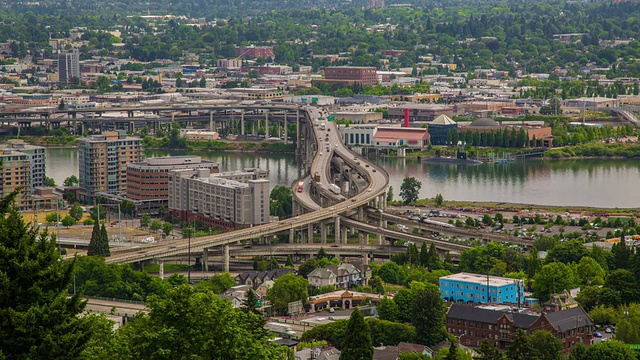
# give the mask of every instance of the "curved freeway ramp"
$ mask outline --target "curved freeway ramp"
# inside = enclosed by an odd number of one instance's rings
[[[314,132],[314,136],[327,139],[326,133],[330,134],[324,145],[330,142],[333,146],[333,152],[344,159],[346,163],[365,177],[369,185],[364,191],[349,199],[335,204],[328,208],[319,208],[312,212],[276,222],[261,225],[217,235],[203,237],[191,240],[190,251],[200,251],[207,248],[230,244],[242,240],[253,239],[262,236],[286,231],[334,217],[350,209],[359,207],[367,204],[378,196],[385,193],[388,183],[388,174],[378,167],[362,159],[354,159],[354,154],[349,151],[341,141],[335,125],[326,121],[321,121],[329,131],[325,133],[316,133],[316,126],[311,126]],[[115,254],[105,260],[109,263],[129,263],[186,254],[189,248],[188,239],[183,239],[168,245],[161,245]],[[312,162],[312,170],[325,171],[331,160],[332,154],[325,151],[317,151]],[[322,115],[320,110],[312,107],[306,107],[307,121],[311,124]]]

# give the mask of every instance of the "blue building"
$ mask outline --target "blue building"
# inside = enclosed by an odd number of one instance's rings
[[[523,280],[467,273],[460,273],[442,277],[439,280],[439,285],[442,298],[447,301],[465,303],[478,303],[511,304],[522,306],[524,299],[524,287]]]

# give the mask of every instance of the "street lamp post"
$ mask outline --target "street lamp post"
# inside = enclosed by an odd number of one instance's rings
[[[191,226],[189,223],[187,227],[188,231],[188,262],[187,266],[188,274],[188,283],[191,284],[191,273],[190,269],[191,265]]]

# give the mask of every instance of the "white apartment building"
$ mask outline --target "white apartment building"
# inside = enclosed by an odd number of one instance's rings
[[[264,224],[270,222],[270,182],[267,178],[268,172],[263,170],[255,169],[247,169],[250,171],[212,174],[207,170],[196,170],[185,169],[170,171],[169,176],[169,214],[178,218],[182,221],[192,222],[198,220],[209,226],[236,228],[240,226]]]

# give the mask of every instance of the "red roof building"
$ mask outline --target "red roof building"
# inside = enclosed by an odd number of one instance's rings
[[[398,148],[403,147],[415,149],[423,149],[427,147],[429,142],[429,134],[426,128],[412,128],[390,127],[379,127],[374,136],[374,142],[376,147],[397,149]]]

